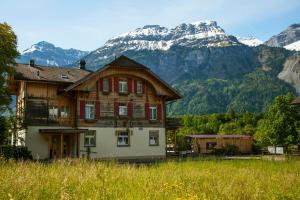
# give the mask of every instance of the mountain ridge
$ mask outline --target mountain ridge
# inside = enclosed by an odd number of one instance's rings
[[[45,41],[41,41],[33,45],[29,48],[24,50],[21,54],[22,55],[15,60],[19,63],[29,63],[30,60],[33,59],[35,60],[36,64],[51,66],[68,66],[74,63],[78,60],[85,56],[90,52],[86,51],[83,51],[71,48],[69,49],[64,49],[60,47],[57,47],[53,44]]]

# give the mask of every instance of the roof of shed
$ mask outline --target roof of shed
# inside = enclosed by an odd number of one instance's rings
[[[300,104],[300,96],[296,97],[293,101],[292,104]]]
[[[192,135],[186,135],[186,137],[194,138],[207,139],[212,139],[216,138],[214,139],[221,138],[229,139],[234,138],[241,138],[248,139],[252,138],[252,136],[246,135],[233,135],[235,134],[229,135],[220,135],[208,134],[202,135],[198,134],[194,134]]]

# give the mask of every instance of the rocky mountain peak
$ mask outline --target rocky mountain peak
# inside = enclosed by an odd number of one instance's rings
[[[298,24],[294,24],[290,26],[285,30],[278,34],[273,36],[267,41],[265,43],[266,45],[276,47],[284,47],[300,40],[300,23]]]

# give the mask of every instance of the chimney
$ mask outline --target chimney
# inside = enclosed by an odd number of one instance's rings
[[[31,67],[34,67],[35,65],[35,61],[32,59],[30,59],[30,63],[29,63]]]
[[[85,69],[86,61],[82,59],[81,61],[80,59],[80,69],[85,70],[86,68]]]

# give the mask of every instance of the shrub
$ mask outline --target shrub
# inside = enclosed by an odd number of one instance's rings
[[[214,149],[214,152],[212,152],[216,155],[235,155],[239,154],[239,148],[235,145],[227,144],[225,147],[219,148]]]
[[[2,157],[7,160],[10,159],[14,159],[18,160],[20,159],[25,160],[32,159],[32,157],[31,152],[26,148],[28,147],[18,146],[14,146],[16,147],[9,145],[3,145],[1,146],[0,147],[0,157]]]

